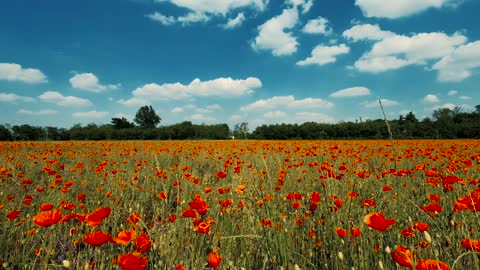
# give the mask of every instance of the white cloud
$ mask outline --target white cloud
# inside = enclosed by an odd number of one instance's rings
[[[435,95],[431,94],[427,94],[423,99],[424,102],[435,103],[441,102],[440,101],[440,99]]]
[[[464,100],[470,100],[473,99],[469,96],[459,96],[459,99]]]
[[[297,51],[298,43],[296,37],[293,36],[291,32],[286,32],[285,30],[293,28],[298,22],[298,11],[296,7],[288,9],[284,9],[281,15],[274,17],[258,27],[259,32],[253,43],[251,45],[254,49],[261,50],[271,50],[273,55],[278,56],[290,55]]]
[[[174,113],[183,113],[184,111],[184,109],[180,107],[176,107],[172,109],[171,112]]]
[[[330,97],[338,98],[347,97],[353,97],[370,95],[370,91],[368,88],[364,87],[350,87],[352,88],[348,88],[337,91],[331,94],[330,93]]]
[[[444,104],[437,108],[446,108],[452,110],[456,109],[454,108],[459,106],[456,105],[451,103],[448,103]]]
[[[203,122],[212,123],[216,121],[216,118],[208,116],[206,116],[202,114],[193,114],[192,116],[191,114],[191,119],[199,122]]]
[[[55,110],[45,109],[37,111],[33,111],[24,109],[21,109],[17,111],[17,114],[34,115],[49,115],[56,114],[59,112]]]
[[[257,9],[261,11],[264,10],[269,1],[270,0],[155,0],[158,2],[163,2],[167,1],[172,3],[180,7],[186,8],[194,12],[199,13],[209,13],[214,14],[225,15],[230,12],[236,9],[241,8],[252,7]]]
[[[238,121],[242,119],[243,117],[241,115],[235,114],[236,115],[231,115],[229,119],[232,121]]]
[[[451,90],[448,92],[448,96],[453,96],[458,94],[458,91],[456,90]]]
[[[19,102],[31,102],[35,101],[35,99],[30,97],[24,96],[20,96],[13,93],[0,93],[0,102],[14,103]]]
[[[328,123],[332,123],[334,122],[334,118],[328,115],[322,113],[314,112],[297,112],[295,115],[295,123],[315,122]]]
[[[329,35],[332,33],[332,29],[328,26],[328,21],[327,19],[320,16],[316,19],[309,20],[307,24],[302,28],[302,32],[312,34],[320,34]]]
[[[12,63],[0,63],[0,80],[15,81],[20,81],[28,83],[43,83],[47,82],[47,78],[42,72],[42,71],[38,69],[26,68],[22,68],[22,66],[18,64]]]
[[[458,33],[456,33],[451,36],[438,32],[431,33],[420,33],[410,37],[399,35],[390,36],[383,39],[374,44],[371,50],[363,55],[360,59],[356,61],[354,65],[359,71],[368,72],[383,72],[389,70],[397,69],[409,65],[424,65],[428,63],[428,60],[438,59],[448,55],[455,50],[455,47],[466,42],[466,37]]]
[[[336,62],[336,56],[349,53],[350,50],[351,49],[344,44],[342,44],[335,46],[327,46],[319,45],[315,47],[312,51],[311,56],[303,60],[297,62],[296,64],[301,66],[314,64],[319,65],[323,65]]]
[[[118,100],[117,102],[123,105],[130,106],[136,106],[151,105],[151,101],[142,98],[138,98],[134,97],[133,98],[127,99],[128,100],[122,99]]]
[[[211,18],[203,13],[193,12],[191,12],[187,14],[188,15],[178,17],[177,20],[179,22],[183,25],[185,26],[193,23],[202,22],[208,22],[210,19]]]
[[[160,23],[163,25],[167,25],[167,26],[175,23],[176,21],[176,19],[172,16],[166,16],[159,12],[153,12],[155,13],[145,15],[146,17],[151,19]]]
[[[363,13],[367,17],[382,17],[394,19],[397,18],[410,15],[421,12],[429,8],[440,8],[452,2],[452,0],[401,0],[389,1],[388,4],[383,0],[356,0],[355,5],[359,6]]]
[[[94,74],[90,73],[80,73],[82,74],[77,74],[70,78],[69,81],[72,87],[74,88],[86,90],[99,93],[108,89],[118,89],[119,85],[114,85],[110,84],[108,85],[104,85],[100,84],[98,79]]]
[[[97,119],[106,117],[109,113],[110,112],[105,112],[93,110],[92,111],[82,112],[76,112],[71,115],[74,117],[82,118]]]
[[[382,107],[396,106],[400,104],[396,101],[388,99],[381,99]],[[376,108],[376,107],[380,108],[380,106],[378,100],[376,100],[374,101],[361,103],[367,108]]]
[[[375,41],[384,39],[395,35],[395,33],[388,31],[381,30],[378,25],[366,24],[356,25],[347,30],[343,32],[342,36],[346,38],[354,41],[367,40],[373,40]]]
[[[80,97],[68,96],[64,96],[60,93],[55,91],[47,91],[37,97],[42,101],[50,103],[54,103],[54,104],[67,107],[68,106],[91,106],[92,104],[88,99],[78,98]]]
[[[235,18],[229,19],[227,23],[224,25],[223,26],[224,29],[232,29],[238,27],[242,25],[245,19],[245,17],[244,13],[239,13]]]
[[[328,109],[333,107],[334,105],[333,103],[317,98],[308,98],[297,100],[292,96],[275,96],[268,99],[261,99],[254,102],[245,106],[240,107],[240,110],[244,112],[249,112],[263,110],[273,110],[277,108],[315,108],[322,109],[326,108]]]
[[[285,4],[289,4],[296,8],[299,7],[302,9],[302,14],[304,14],[310,11],[310,10],[313,5],[313,0],[287,0]]]
[[[153,83],[147,84],[136,89],[132,92],[134,96],[134,101],[155,100],[167,100],[174,99],[176,100],[188,98],[195,96],[201,96],[236,97],[253,93],[255,88],[259,88],[263,85],[260,80],[254,77],[250,77],[246,79],[219,78],[212,80],[203,82],[198,78],[193,80],[190,84],[186,85],[180,83],[166,84],[161,85]],[[133,103],[133,101],[128,100],[120,102],[123,104]]]
[[[263,114],[263,117],[270,118],[277,118],[275,119],[283,118],[287,117],[287,115],[286,113],[282,111],[277,110],[275,111],[270,111]]]
[[[439,61],[433,65],[433,69],[438,70],[438,80],[448,82],[459,82],[471,76],[472,70],[480,67],[480,40],[478,41],[472,42],[458,47],[445,56]]]

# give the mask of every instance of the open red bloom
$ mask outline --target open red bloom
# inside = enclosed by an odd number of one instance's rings
[[[62,214],[60,208],[56,210],[48,211],[44,211],[37,214],[33,217],[33,222],[37,225],[43,227],[48,227],[54,225],[58,223],[62,220]]]
[[[42,203],[40,206],[40,210],[43,211],[48,211],[53,209],[54,207],[54,205],[49,203]]]
[[[461,243],[462,247],[466,248],[466,249],[475,251],[480,252],[480,240],[470,239],[467,238],[467,239],[462,240]]]
[[[216,250],[215,250],[209,254],[208,259],[208,263],[212,268],[217,269],[219,266],[222,260],[222,257],[218,256]]]
[[[197,215],[195,211],[191,209],[188,209],[184,210],[184,211],[181,216],[185,218],[196,218]]]
[[[141,235],[136,238],[135,243],[136,248],[137,252],[144,253],[146,253],[150,248],[152,244],[151,243],[149,236],[144,232],[142,232]]]
[[[319,204],[321,202],[320,193],[317,191],[313,191],[309,199],[310,199],[311,202],[315,204]]]
[[[227,176],[225,172],[221,171],[217,172],[216,176],[221,179],[225,178]]]
[[[337,235],[341,238],[343,238],[347,235],[347,231],[343,228],[338,227],[335,231]]]
[[[409,249],[408,247],[402,246],[400,245],[396,247],[396,248],[391,254],[392,259],[397,263],[402,266],[406,267],[413,268],[413,264],[412,259],[413,259],[413,255]]]
[[[11,212],[6,215],[6,218],[10,220],[14,220],[17,219],[18,215],[20,214],[20,210],[12,210]]]
[[[421,209],[426,212],[435,212],[439,213],[443,211],[443,209],[440,205],[435,203],[432,203],[425,206],[420,206]]]
[[[95,227],[99,225],[101,221],[109,216],[111,212],[111,208],[109,207],[105,207],[107,208],[99,208],[94,211],[90,214],[86,216],[86,219],[85,219],[88,225],[92,227]]]
[[[416,265],[415,268],[415,270],[451,270],[451,268],[445,263],[441,261],[437,260],[430,259],[424,260],[420,259]]]
[[[94,231],[96,232],[89,233],[87,234],[83,240],[84,240],[84,242],[92,246],[101,246],[106,243],[113,242],[113,240],[110,234],[106,232],[100,231]]]
[[[415,225],[415,229],[416,229],[421,232],[427,231],[429,229],[429,225],[425,223],[419,222],[418,221]]]
[[[142,270],[147,269],[147,258],[145,257],[139,257],[139,255],[135,254],[125,254],[119,257],[118,263],[122,270],[132,270],[134,269],[137,270]]]
[[[361,230],[357,227],[350,229],[350,234],[355,237],[359,237],[361,234]]]
[[[381,231],[384,231],[388,229],[388,227],[396,223],[397,222],[393,219],[385,219],[385,218],[381,213],[377,213],[373,212],[374,213],[367,214],[364,218],[363,220],[366,225],[373,229]]]
[[[456,200],[453,211],[458,212],[464,210],[469,210],[473,212],[475,212],[480,211],[480,188],[473,190],[470,191],[470,194],[460,198]]]
[[[136,235],[136,231],[134,230],[122,230],[124,231],[120,231],[117,235],[118,236],[113,239],[117,244],[127,245],[130,241],[134,239]]]
[[[210,224],[206,222],[200,222],[196,227],[196,231],[201,234],[208,234],[210,231]]]

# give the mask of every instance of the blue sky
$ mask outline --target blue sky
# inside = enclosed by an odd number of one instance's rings
[[[393,119],[412,110],[418,118],[430,117],[434,109],[459,107],[470,112],[480,101],[480,19],[480,0],[398,0],[394,1],[370,0],[105,0],[62,1],[15,0],[2,2],[0,10],[0,118],[1,124],[70,127],[77,123],[107,124],[114,117],[125,117],[132,121],[137,110],[144,105],[152,105],[162,119],[162,126],[187,120],[200,124],[248,122],[250,127],[272,123],[335,122],[383,118],[376,98],[381,97],[388,117]]]

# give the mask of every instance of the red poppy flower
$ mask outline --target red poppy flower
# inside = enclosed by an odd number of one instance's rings
[[[20,211],[21,210],[12,210],[11,212],[6,215],[6,218],[10,220],[14,220],[17,219],[18,215],[19,217]]]
[[[440,205],[435,203],[432,203],[425,206],[420,206],[421,209],[425,212],[435,212],[439,213],[443,211],[443,209]]]
[[[429,225],[425,223],[419,222],[418,221],[415,225],[415,229],[416,229],[421,232],[427,231],[429,229]]]
[[[59,223],[62,219],[62,214],[60,209],[56,209],[58,210],[44,211],[37,214],[33,217],[33,222],[37,225],[43,227],[48,227]]]
[[[139,257],[139,255],[135,254],[125,254],[119,257],[118,263],[121,269],[126,270],[134,270],[132,269],[138,270],[142,270],[147,269],[147,258],[145,257]]]
[[[480,211],[480,188],[473,190],[470,191],[470,194],[460,198],[456,200],[456,202],[453,210],[454,212],[458,212],[464,210],[469,210],[473,212]]]
[[[122,230],[124,231],[120,231],[114,239],[113,239],[115,243],[119,244],[126,245],[132,240],[134,239],[136,235],[136,231],[134,230]]]
[[[441,261],[437,260],[430,259],[424,260],[420,259],[416,265],[415,268],[415,270],[451,270],[451,268],[445,263]]]
[[[365,207],[372,207],[376,206],[376,202],[370,199],[366,199],[362,202],[362,206]]]
[[[480,252],[480,240],[468,239],[468,238],[461,241],[461,245],[465,248],[469,250],[471,250],[475,251]]]
[[[106,232],[100,231],[94,231],[96,232],[89,233],[87,234],[83,240],[84,240],[84,242],[92,246],[101,246],[106,243],[113,242],[113,240],[110,234]]]
[[[196,218],[197,215],[195,211],[191,209],[188,209],[184,210],[184,211],[181,216],[185,218]]]
[[[301,206],[300,202],[298,202],[294,201],[296,202],[292,202],[292,207],[295,209],[299,208]]]
[[[222,257],[218,256],[216,250],[215,250],[209,254],[208,259],[208,263],[212,268],[217,269],[219,266],[222,260]]]
[[[402,266],[406,267],[413,268],[413,262],[412,264],[413,255],[409,249],[408,247],[402,246],[400,245],[396,247],[396,248],[391,254],[392,259],[397,263]]]
[[[356,228],[352,228],[350,231],[350,234],[355,237],[359,237],[361,235],[361,231],[358,227],[354,227]]]
[[[393,219],[385,219],[385,218],[381,213],[377,213],[373,212],[374,213],[367,214],[364,218],[363,220],[366,225],[373,229],[381,231],[384,231],[388,229],[388,227],[396,223],[397,222]]]
[[[111,208],[109,207],[105,207],[107,208],[99,208],[94,211],[90,214],[86,216],[86,219],[85,219],[88,225],[92,227],[95,227],[99,225],[101,221],[109,216],[111,212]]]
[[[43,211],[48,211],[53,209],[54,207],[54,205],[49,203],[42,203],[40,206],[40,210]]]
[[[225,178],[227,176],[225,172],[221,171],[217,172],[216,176],[221,179]]]
[[[343,228],[338,227],[335,231],[337,235],[341,238],[344,238],[347,234],[346,230]]]
[[[314,191],[309,198],[311,202],[315,204],[319,204],[321,202],[320,193],[318,191]]]
[[[135,243],[136,248],[137,252],[144,253],[146,253],[150,248],[152,244],[151,243],[149,236],[144,232],[142,232],[141,235],[136,238]]]
[[[201,234],[208,234],[210,231],[210,224],[209,224],[205,222],[200,222],[196,227],[196,231]]]

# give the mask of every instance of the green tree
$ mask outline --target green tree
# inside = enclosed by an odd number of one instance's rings
[[[134,119],[134,122],[138,124],[140,127],[145,128],[154,128],[160,123],[161,119],[152,107],[153,106],[142,106],[137,112]]]
[[[134,126],[134,124],[130,122],[124,117],[120,118],[112,118],[111,122],[112,126],[114,129],[118,129],[133,128]]]

